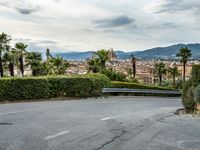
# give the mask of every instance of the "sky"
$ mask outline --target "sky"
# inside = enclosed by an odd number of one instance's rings
[[[12,36],[12,44],[19,42],[24,42],[29,45],[28,49],[36,51],[45,51],[46,47],[55,52],[83,51],[103,49],[108,49],[112,48],[116,50],[132,51],[143,50],[155,47],[164,46],[180,43],[199,43],[200,39],[200,0],[0,0],[0,32],[5,32]]]

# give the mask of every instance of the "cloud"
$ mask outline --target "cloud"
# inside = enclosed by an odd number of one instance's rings
[[[191,11],[195,10],[195,11],[200,9],[200,1],[196,0],[163,0],[157,1],[159,0],[155,0],[151,2],[147,8],[148,9],[154,13],[176,13],[186,11]]]
[[[31,8],[19,7],[15,7],[15,8],[19,13],[24,14],[30,14],[39,10],[41,9],[39,8],[41,7],[37,6],[33,8]]]
[[[107,28],[118,27],[130,25],[134,23],[135,21],[135,19],[133,18],[131,18],[126,15],[118,15],[111,18],[109,18],[94,20],[93,22],[95,25],[95,27],[100,28]]]
[[[31,1],[19,0],[12,1],[10,0],[2,0],[0,3],[0,5],[6,7],[14,9],[21,14],[30,14],[32,13],[40,10],[41,6],[36,3],[32,3]]]

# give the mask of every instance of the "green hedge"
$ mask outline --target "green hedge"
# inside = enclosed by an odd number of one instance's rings
[[[192,70],[191,76],[192,75],[191,79],[185,82],[183,86],[182,102],[187,112],[192,112],[196,109],[195,108],[197,102],[195,100],[195,90],[198,85],[200,85],[200,65],[193,65]]]
[[[88,76],[84,75],[86,76],[57,76],[43,77],[21,78],[6,78],[0,79],[0,100],[25,100],[44,99],[56,97],[93,97],[100,96],[101,94],[102,88],[106,86],[106,82],[100,79],[104,76],[98,75],[102,77],[101,78],[96,76],[94,77]],[[108,81],[107,85],[108,83],[109,85],[109,79]]]
[[[125,82],[112,81],[112,87],[115,88],[122,88],[137,89],[148,89],[163,90],[172,90],[170,88],[166,88],[157,86],[152,86],[135,83]]]

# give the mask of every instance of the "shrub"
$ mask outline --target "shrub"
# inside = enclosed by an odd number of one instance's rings
[[[92,73],[94,74],[89,74],[87,75],[88,77],[97,79],[101,81],[102,82],[102,86],[105,87],[110,87],[111,85],[111,81],[110,80],[106,75],[97,73]]]
[[[110,80],[115,81],[126,81],[126,76],[120,72],[113,71],[112,69],[104,69],[106,70],[102,70],[101,73],[102,74],[106,75]]]
[[[195,89],[190,79],[189,81],[185,82],[184,86],[183,86],[182,101],[183,104],[187,112],[191,112],[194,111],[195,107],[195,103],[196,104],[194,100],[194,89]]]
[[[23,78],[8,78],[0,79],[0,100],[22,100],[43,99],[55,97],[93,97],[100,96],[102,92],[102,88],[106,86],[105,80],[100,80],[104,77],[98,74],[98,78],[95,74],[95,77],[83,76],[51,76],[45,77]]]
[[[33,99],[39,99],[48,98],[49,96],[49,84],[47,80],[48,79],[40,78],[3,78],[5,79],[0,79],[0,100],[17,100],[28,99],[26,100]]]
[[[163,90],[170,90],[170,88],[166,88],[157,86],[152,86],[140,84],[136,83],[126,82],[112,81],[112,87],[115,88],[123,88],[138,89],[148,89]]]
[[[194,87],[197,87],[200,83],[200,65],[193,65],[192,70],[192,82]]]
[[[200,84],[199,87],[198,85],[194,91],[194,98],[195,102],[200,103]]]

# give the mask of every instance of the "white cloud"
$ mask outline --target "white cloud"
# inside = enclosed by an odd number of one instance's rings
[[[200,38],[196,35],[200,34],[199,26],[198,25],[200,20],[198,11],[196,11],[200,4],[195,0],[191,0],[190,3],[186,0],[178,0],[178,2],[173,0],[120,0],[117,1],[113,0],[78,0],[74,1],[70,0],[6,0],[0,0],[0,17],[1,31],[11,34],[14,39],[32,39],[29,41],[24,41],[30,43],[30,48],[37,49],[35,48],[42,49],[49,47],[56,51],[72,51],[95,50],[103,48],[112,48],[126,50],[139,50],[157,46],[163,46],[177,42],[198,42]]]

